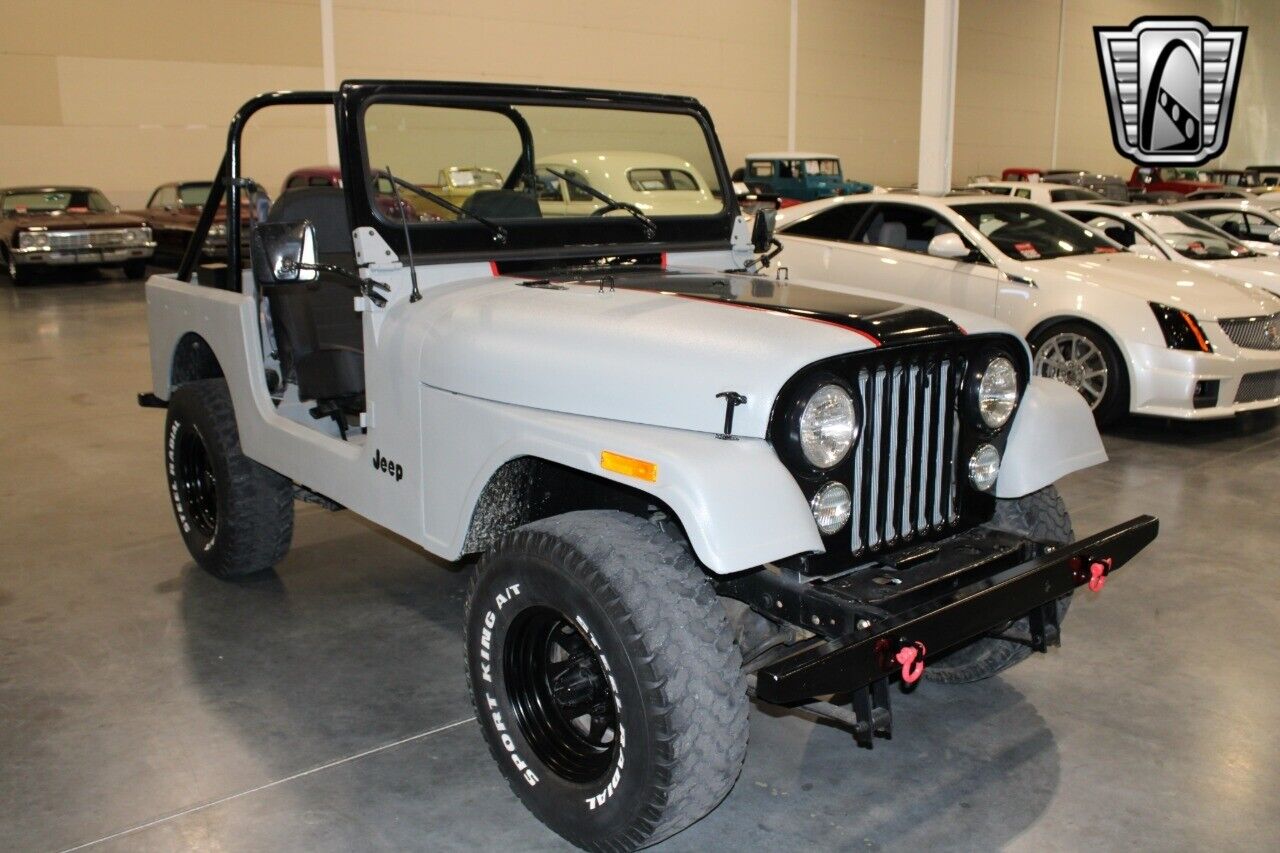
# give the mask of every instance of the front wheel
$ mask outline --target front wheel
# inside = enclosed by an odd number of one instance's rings
[[[1057,545],[1068,544],[1076,540],[1067,507],[1055,487],[1050,486],[1018,499],[998,500],[991,527],[1039,542]],[[1032,651],[1029,646],[1009,640],[986,637],[972,641],[942,656],[936,663],[931,660],[925,672],[925,678],[942,683],[968,683],[986,679],[1013,666],[1029,657]],[[1057,611],[1059,625],[1065,617],[1071,601],[1071,594],[1057,600]],[[1024,617],[1010,626],[1016,632],[1030,634],[1029,618]]]
[[[147,263],[144,259],[125,262],[122,267],[125,277],[129,279],[141,279],[145,277],[147,268]]]
[[[168,405],[165,432],[165,459],[170,498],[183,540],[196,563],[215,576],[226,579],[267,571],[283,558],[290,546],[293,526],[293,490],[291,481],[245,456],[241,451],[231,397],[224,379],[189,382],[174,391]]]
[[[591,850],[632,850],[658,842],[702,818],[726,796],[741,770],[747,738],[747,700],[740,655],[722,606],[687,550],[654,524],[616,511],[574,512],[529,524],[506,536],[481,562],[467,599],[465,629],[468,681],[481,727],[492,754],[514,792],[534,815],[570,842]]]
[[[1108,425],[1128,412],[1128,386],[1127,377],[1119,352],[1107,335],[1086,323],[1068,322],[1053,326],[1034,335],[1029,341],[1034,354],[1033,368],[1036,375],[1058,380],[1075,389],[1090,407],[1099,426]]]

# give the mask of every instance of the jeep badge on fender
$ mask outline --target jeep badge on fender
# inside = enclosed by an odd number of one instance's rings
[[[400,481],[403,477],[403,468],[399,463],[395,463],[380,454],[380,450],[375,450],[372,465],[374,469],[385,473],[394,478],[395,481]]]

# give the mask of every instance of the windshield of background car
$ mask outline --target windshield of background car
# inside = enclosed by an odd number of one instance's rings
[[[1172,248],[1185,257],[1196,260],[1224,260],[1254,256],[1253,252],[1227,235],[1209,226],[1203,221],[1189,214],[1177,211],[1137,213],[1134,217],[1154,231]]]
[[[630,217],[574,184],[586,185],[620,204],[632,205],[649,217],[715,215],[725,211],[713,154],[703,127],[693,115],[683,113],[565,106],[513,105],[508,110],[426,105],[375,101],[366,108],[363,120],[368,169],[373,173],[389,170],[395,176],[448,199],[465,210],[497,222],[551,218]],[[445,226],[462,217],[442,207],[420,203],[407,190],[400,193],[412,205],[411,224],[425,228]],[[478,161],[499,171],[500,181],[440,187],[437,177],[457,167],[469,168]],[[534,170],[526,163],[519,121],[527,123],[533,149]],[[397,218],[396,212],[411,206],[382,205],[375,197],[375,212],[383,219]],[[573,178],[568,182],[551,171]]]
[[[180,186],[178,191],[180,204],[185,207],[203,207],[209,196],[212,186],[210,182],[200,184],[185,184]]]
[[[1012,203],[991,204],[973,203],[953,206],[953,210],[976,228],[1002,252],[1017,260],[1033,260],[1085,254],[1117,252],[1118,248],[1112,242],[1085,228],[1073,220],[1036,205]]]
[[[100,192],[76,190],[54,190],[50,191],[9,193],[5,195],[3,201],[3,210],[7,213],[13,212],[43,214],[72,213],[109,213],[114,211],[114,207]]]

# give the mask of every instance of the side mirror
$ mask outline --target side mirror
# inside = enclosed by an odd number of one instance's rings
[[[1268,241],[1273,244],[1280,244],[1280,226],[1269,233],[1268,237]]]
[[[935,235],[930,241],[927,248],[928,255],[940,258],[956,260],[967,260],[972,256],[973,252],[964,242],[958,233],[950,232]]]
[[[757,253],[764,253],[770,250],[772,243],[776,221],[776,210],[766,209],[758,209],[753,222],[751,238],[753,250]]]
[[[304,282],[315,280],[319,272],[314,268],[317,262],[315,228],[309,221],[280,223],[270,222],[254,224],[252,253],[255,276],[262,283]]]

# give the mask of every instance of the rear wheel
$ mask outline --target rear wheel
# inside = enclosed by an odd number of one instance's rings
[[[203,569],[220,578],[240,577],[268,570],[283,558],[290,546],[293,524],[293,489],[290,480],[242,455],[233,407],[225,379],[188,382],[174,391],[167,408],[165,439],[166,471],[175,518],[191,556]]]
[[[1071,543],[1075,537],[1067,509],[1055,487],[1051,486],[1018,499],[998,500],[991,527],[1041,542],[1062,545]],[[985,637],[962,646],[929,663],[924,678],[943,683],[968,683],[988,678],[1026,659],[1033,652],[1029,646],[1012,641]],[[1057,610],[1060,625],[1069,608],[1071,595],[1058,599]],[[1029,634],[1029,619],[1025,617],[1010,626],[1013,631]]]
[[[1034,371],[1037,375],[1058,380],[1078,391],[1094,413],[1095,419],[1100,426],[1109,424],[1128,412],[1128,387],[1127,376],[1118,350],[1108,337],[1096,328],[1082,323],[1068,322],[1053,326],[1036,334],[1030,341],[1034,356]]]
[[[656,843],[699,820],[725,797],[740,773],[747,739],[747,700],[740,656],[722,606],[687,550],[652,523],[617,511],[572,512],[529,524],[506,536],[482,561],[469,592],[465,620],[469,688],[490,750],[514,792],[534,815],[572,843],[591,850],[630,850]]]

